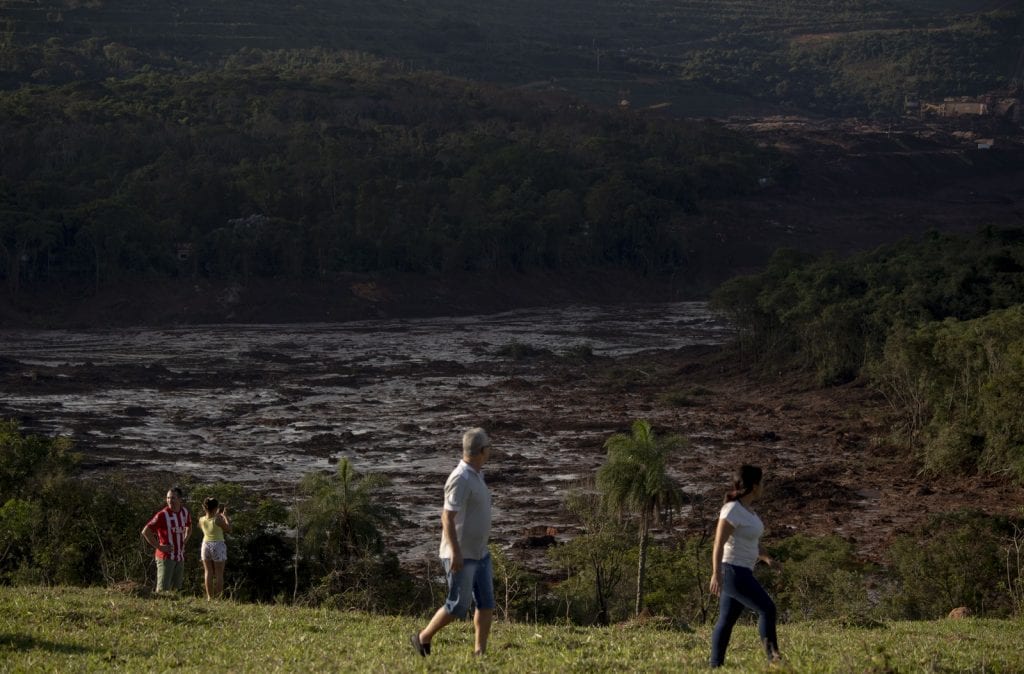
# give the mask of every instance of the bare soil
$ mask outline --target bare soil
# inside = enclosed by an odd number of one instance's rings
[[[883,563],[893,537],[912,532],[934,514],[974,508],[990,514],[1014,515],[1024,504],[1024,489],[1000,477],[974,475],[935,477],[924,474],[913,454],[890,438],[895,419],[882,397],[860,382],[822,390],[797,373],[754,374],[726,348],[696,347],[619,359],[594,375],[600,387],[555,389],[552,396],[587,396],[589,405],[597,409],[633,408],[653,421],[657,433],[679,433],[691,440],[689,448],[680,452],[671,464],[672,474],[683,484],[693,503],[683,517],[656,535],[710,532],[733,472],[742,463],[761,465],[766,471],[766,497],[757,507],[767,525],[766,542],[801,533],[817,536],[836,533],[852,543],[862,559]],[[539,433],[552,432],[550,415],[543,412],[510,420],[509,426]],[[588,441],[581,448],[582,460],[591,465],[603,456],[599,442]],[[537,520],[538,525],[573,528],[562,514],[542,513],[556,520]],[[558,428],[570,422],[586,426],[586,419],[560,420]],[[515,532],[519,541],[540,529]],[[629,419],[622,415],[620,432],[628,432]],[[500,474],[505,469],[499,460],[491,470]],[[617,386],[609,372],[621,377]],[[566,375],[555,370],[552,380]]]
[[[766,496],[759,508],[766,522],[768,541],[796,533],[816,535],[837,534],[851,542],[864,559],[883,562],[892,537],[911,532],[934,514],[974,508],[990,514],[1012,515],[1024,506],[1024,489],[1000,477],[973,475],[935,477],[925,474],[910,450],[894,441],[892,430],[896,421],[884,399],[861,381],[825,389],[813,385],[808,378],[792,373],[754,374],[725,349],[707,353],[677,352],[667,357],[665,368],[681,373],[688,385],[696,385],[711,392],[700,397],[700,406],[679,412],[678,422],[684,433],[696,438],[727,431],[733,440],[717,452],[691,458],[678,467],[702,485],[721,485],[704,491],[712,511],[716,510],[727,487],[729,475],[741,461],[760,465],[766,469]],[[648,395],[657,398],[667,383],[651,383]],[[691,521],[688,526],[699,527],[702,521]]]

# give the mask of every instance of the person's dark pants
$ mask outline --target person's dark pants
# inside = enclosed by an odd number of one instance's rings
[[[758,626],[760,637],[769,658],[778,651],[776,629],[776,606],[772,600],[754,576],[751,569],[723,563],[720,596],[719,617],[712,636],[712,647],[710,663],[712,667],[723,666],[733,627],[746,607],[757,613],[759,617]]]

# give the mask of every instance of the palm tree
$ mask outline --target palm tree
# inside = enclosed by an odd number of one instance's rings
[[[382,502],[378,491],[387,484],[387,479],[380,474],[359,475],[348,459],[339,460],[336,474],[315,473],[306,476],[299,487],[305,498],[297,506],[295,516],[296,527],[301,523],[307,551],[328,571],[343,567],[351,558],[364,552],[379,550],[382,544],[382,529],[396,522],[399,514],[397,509]]]
[[[638,420],[632,424],[632,435],[615,434],[606,441],[607,462],[598,469],[597,483],[609,506],[619,511],[638,515],[640,519],[639,546],[635,609],[638,616],[643,608],[643,594],[650,526],[653,521],[670,518],[682,500],[682,491],[666,471],[666,462],[672,452],[688,445],[686,439],[676,435],[657,439],[648,421]]]

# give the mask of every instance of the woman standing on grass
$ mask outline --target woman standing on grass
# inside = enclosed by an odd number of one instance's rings
[[[720,599],[718,620],[713,633],[710,663],[712,667],[723,666],[733,627],[745,608],[755,611],[759,617],[758,628],[769,662],[780,661],[776,632],[776,606],[751,571],[759,559],[772,567],[775,563],[759,546],[764,526],[758,515],[750,509],[753,502],[761,496],[763,473],[759,467],[743,465],[737,473],[733,488],[727,495],[719,516],[713,550],[710,591]]]
[[[222,596],[224,587],[224,573],[227,557],[227,550],[224,534],[232,529],[226,513],[226,506],[221,506],[216,498],[211,497],[204,500],[205,515],[201,517],[199,522],[204,536],[201,549],[201,559],[204,565],[206,600]]]

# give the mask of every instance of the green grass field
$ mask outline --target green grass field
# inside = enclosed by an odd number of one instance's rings
[[[424,620],[282,606],[208,602],[196,598],[134,597],[109,589],[33,588],[0,588],[0,671],[155,671],[178,670],[218,672],[247,671],[401,672],[414,671],[616,672],[621,671],[672,672],[705,670],[711,627],[705,626],[692,630],[635,624],[605,628],[495,623],[488,655],[481,659],[472,658],[472,631],[470,623],[453,624],[435,639],[433,656],[422,660],[411,651],[406,638]],[[827,623],[782,624],[779,635],[787,662],[771,671],[820,672],[1024,672],[1024,620],[968,620],[925,622],[901,622],[870,629],[846,628]],[[726,671],[768,671],[759,651],[755,627],[742,623],[736,630]]]

